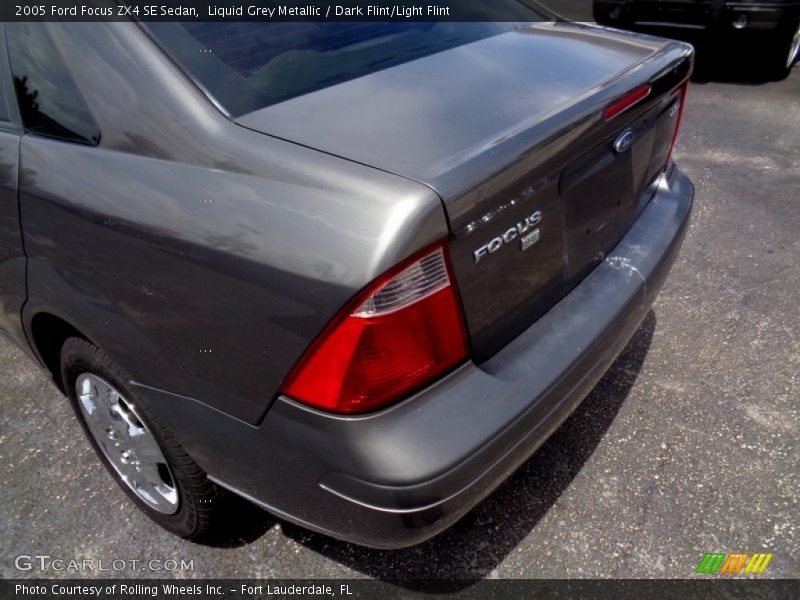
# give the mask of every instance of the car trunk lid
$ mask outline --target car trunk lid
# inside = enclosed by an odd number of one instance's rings
[[[422,182],[435,190],[442,199],[452,231],[450,253],[464,309],[474,359],[480,361],[490,357],[573,288],[622,237],[652,190],[656,176],[663,170],[672,143],[678,86],[689,76],[692,49],[684,44],[586,26],[559,23],[532,26],[480,40],[279,103],[238,118],[238,124]],[[647,98],[609,121],[603,117],[604,109],[644,83],[653,86]],[[615,151],[613,143],[630,130],[630,147]]]

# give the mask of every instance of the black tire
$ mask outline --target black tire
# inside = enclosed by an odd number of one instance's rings
[[[193,460],[179,444],[172,433],[149,411],[138,393],[126,384],[131,378],[117,367],[103,351],[82,338],[70,338],[64,343],[61,354],[61,372],[64,388],[85,433],[101,461],[120,487],[147,516],[167,530],[183,538],[198,541],[204,541],[210,538],[222,516],[226,493],[207,478],[206,474]],[[97,443],[78,404],[76,385],[78,378],[87,372],[102,377],[124,396],[126,402],[134,407],[136,414],[156,440],[168,465],[178,493],[178,508],[174,514],[164,514],[153,509],[124,482]]]
[[[767,48],[767,57],[766,57],[768,69],[775,80],[783,80],[789,75],[797,59],[790,64],[788,64],[790,53],[796,33],[797,34],[800,23],[795,19],[794,21],[788,21],[780,27],[776,33],[775,37]]]

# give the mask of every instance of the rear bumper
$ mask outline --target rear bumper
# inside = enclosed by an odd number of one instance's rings
[[[147,402],[176,433],[196,460],[220,483],[286,519],[339,538],[374,547],[395,548],[421,543],[451,525],[518,468],[547,438],[591,390],[633,334],[648,311],[675,258],[688,223],[693,199],[693,185],[675,168],[619,245],[579,286],[500,352],[483,364],[468,363],[424,391],[390,409],[363,417],[337,417],[310,409],[281,396],[258,428],[233,419],[191,400],[140,386]]]

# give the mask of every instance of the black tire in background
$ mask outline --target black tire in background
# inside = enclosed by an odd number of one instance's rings
[[[800,16],[795,16],[793,23],[790,19],[788,30],[788,39],[784,43],[788,43],[788,48],[785,49],[787,61],[787,71],[792,69],[800,60]]]
[[[64,388],[86,435],[101,461],[127,495],[151,519],[169,531],[183,538],[198,541],[205,541],[211,537],[221,516],[226,493],[207,478],[206,474],[183,449],[170,431],[155,417],[150,413],[140,397],[127,383],[130,379],[108,356],[95,346],[82,338],[70,338],[64,344],[61,355],[61,371]],[[153,508],[128,484],[100,446],[87,419],[85,409],[81,407],[76,386],[80,377],[83,382],[90,376],[95,380],[106,382],[120,395],[125,407],[130,409],[131,418],[142,424],[155,440],[168,466],[164,476],[172,484],[177,496],[173,513],[169,514]]]
[[[755,50],[757,60],[764,68],[766,73],[771,79],[779,81],[785,79],[790,73],[798,58],[798,48],[794,45],[800,38],[800,18],[792,17],[784,20],[777,29],[764,36],[763,41]]]

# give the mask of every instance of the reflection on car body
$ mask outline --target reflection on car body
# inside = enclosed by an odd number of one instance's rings
[[[100,459],[135,504],[169,531],[198,540],[212,532],[229,491],[306,527],[372,547],[401,547],[421,542],[446,528],[493,490],[540,445],[588,393],[645,317],[681,246],[692,207],[693,187],[671,159],[694,57],[690,46],[662,39],[559,22],[531,12],[527,23],[298,24],[220,23],[7,23],[0,34],[0,328],[46,368],[69,399]]]

